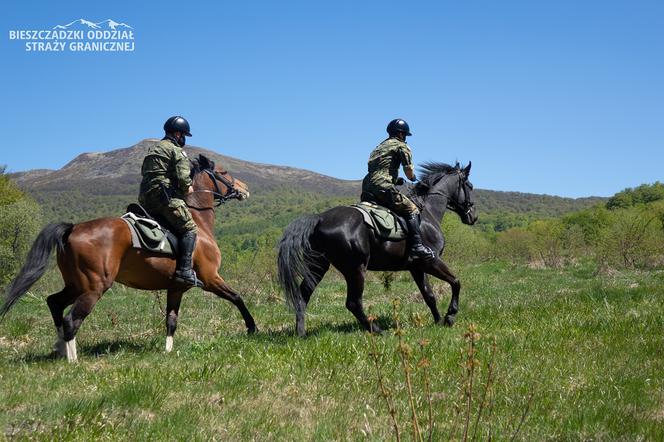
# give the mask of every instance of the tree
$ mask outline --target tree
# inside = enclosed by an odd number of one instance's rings
[[[41,225],[41,211],[37,203],[23,194],[18,188],[4,173],[4,166],[0,170],[0,286],[9,282],[18,269]]]
[[[24,198],[23,194],[16,184],[5,174],[6,166],[0,166],[0,206],[2,206],[13,203]]]
[[[658,182],[651,184],[643,184],[634,189],[628,188],[614,195],[606,204],[607,209],[613,210],[616,209],[625,209],[636,205],[647,204],[664,199],[664,184]]]

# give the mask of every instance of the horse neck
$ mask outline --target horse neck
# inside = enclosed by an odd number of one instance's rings
[[[448,175],[439,181],[424,199],[424,210],[428,212],[435,221],[440,224],[447,209],[450,197],[455,193],[458,182],[455,178],[454,180],[455,175]]]
[[[193,193],[186,200],[193,218],[198,227],[203,229],[212,235],[214,234],[215,214],[214,208],[215,206],[215,200],[211,193]],[[198,174],[194,178],[193,186],[195,191],[198,190],[210,190],[203,183],[202,175]]]
[[[214,233],[215,213],[213,209],[203,210],[189,209],[196,224],[199,228],[207,232],[210,236],[214,237]]]

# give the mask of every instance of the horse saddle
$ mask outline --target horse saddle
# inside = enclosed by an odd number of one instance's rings
[[[165,227],[165,222],[149,214],[140,204],[132,203],[127,207],[126,213],[120,217],[127,223],[130,228],[132,239],[132,247],[139,249],[143,249],[154,253],[158,253],[168,255],[173,255],[177,254],[179,241],[177,236]]]
[[[387,208],[371,202],[365,201],[350,206],[360,212],[363,216],[365,224],[372,228],[379,238],[392,241],[397,241],[405,239],[408,233],[405,220]]]

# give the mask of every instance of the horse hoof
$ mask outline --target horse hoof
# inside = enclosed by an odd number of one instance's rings
[[[58,358],[66,358],[67,356],[66,348],[64,340],[58,339],[54,345],[53,350],[54,355]]]
[[[453,315],[446,315],[443,322],[443,325],[447,327],[451,327],[454,325],[455,321],[455,316]]]
[[[78,359],[77,360],[76,338],[74,337],[73,339],[69,341],[65,341],[66,355],[69,363],[76,363]]]
[[[369,331],[370,333],[378,335],[382,335],[383,334],[383,330],[378,326],[376,324],[372,323],[371,325],[371,329]]]
[[[258,330],[257,327],[253,326],[255,327],[248,328],[247,332],[249,336],[250,335],[256,334]]]
[[[171,336],[167,336],[166,338],[165,351],[166,353],[170,353],[173,349],[173,337]]]

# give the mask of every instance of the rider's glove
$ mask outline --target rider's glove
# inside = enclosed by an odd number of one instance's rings
[[[398,177],[396,181],[396,185],[399,186],[404,185],[405,183],[405,182],[404,178],[400,177]]]

